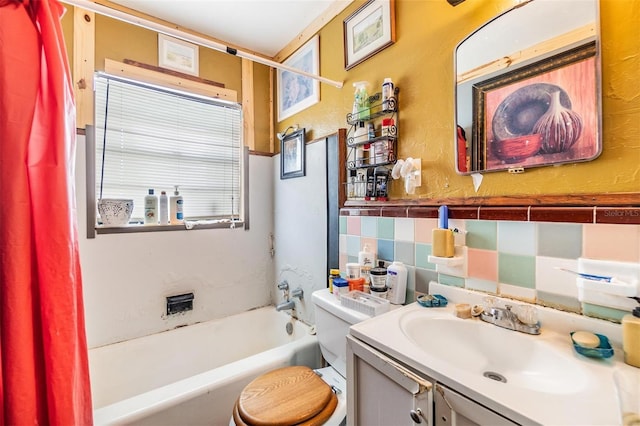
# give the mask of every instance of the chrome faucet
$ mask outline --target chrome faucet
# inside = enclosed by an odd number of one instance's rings
[[[540,323],[538,322],[531,324],[523,323],[512,310],[512,305],[505,305],[505,308],[492,307],[487,310],[484,310],[480,315],[480,319],[484,321],[506,329],[513,330],[529,334],[533,334],[535,335],[540,334]]]

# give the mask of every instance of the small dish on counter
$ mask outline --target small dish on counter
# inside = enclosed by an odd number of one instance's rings
[[[421,306],[426,307],[444,307],[448,305],[448,300],[444,296],[437,294],[432,295],[423,295],[419,296],[416,300]]]
[[[599,339],[599,343],[597,347],[591,347],[583,346],[579,343],[574,340],[575,331],[570,333],[573,345],[575,350],[581,355],[593,358],[608,358],[613,357],[614,351],[608,340],[606,336],[600,334],[594,333]]]

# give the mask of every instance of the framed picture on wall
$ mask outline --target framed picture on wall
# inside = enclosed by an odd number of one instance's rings
[[[158,63],[159,67],[166,68],[195,76],[199,76],[199,49],[197,45],[175,38],[162,34],[158,34]]]
[[[595,72],[595,42],[591,42],[477,83],[473,87],[473,140],[478,149],[474,154],[479,161],[475,166],[490,170],[511,167],[527,167],[590,160],[598,156],[602,150],[598,130],[599,115],[597,97],[597,80]]]
[[[288,117],[297,113],[320,101],[320,88],[318,80],[285,70],[279,70],[277,75],[278,97],[278,121],[281,121]],[[315,36],[288,58],[283,64],[302,71],[313,74],[319,74],[319,36]]]
[[[343,21],[344,33],[344,47],[345,69],[349,70],[364,61],[381,51],[395,42],[395,23],[394,0],[370,0]]]
[[[280,178],[285,179],[305,176],[305,151],[306,147],[305,136],[305,129],[301,129],[285,136],[281,141],[280,154],[281,152],[281,169]]]

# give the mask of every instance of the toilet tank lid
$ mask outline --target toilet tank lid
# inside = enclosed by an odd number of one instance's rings
[[[350,324],[355,324],[370,318],[370,316],[341,305],[339,299],[327,289],[317,290],[312,295],[313,304],[325,310]]]

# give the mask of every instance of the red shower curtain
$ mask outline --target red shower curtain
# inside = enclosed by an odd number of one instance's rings
[[[74,177],[75,133],[75,109],[67,59],[60,22],[63,7],[55,0],[0,0],[0,395],[3,404],[0,425],[91,425],[92,417],[76,219]]]

